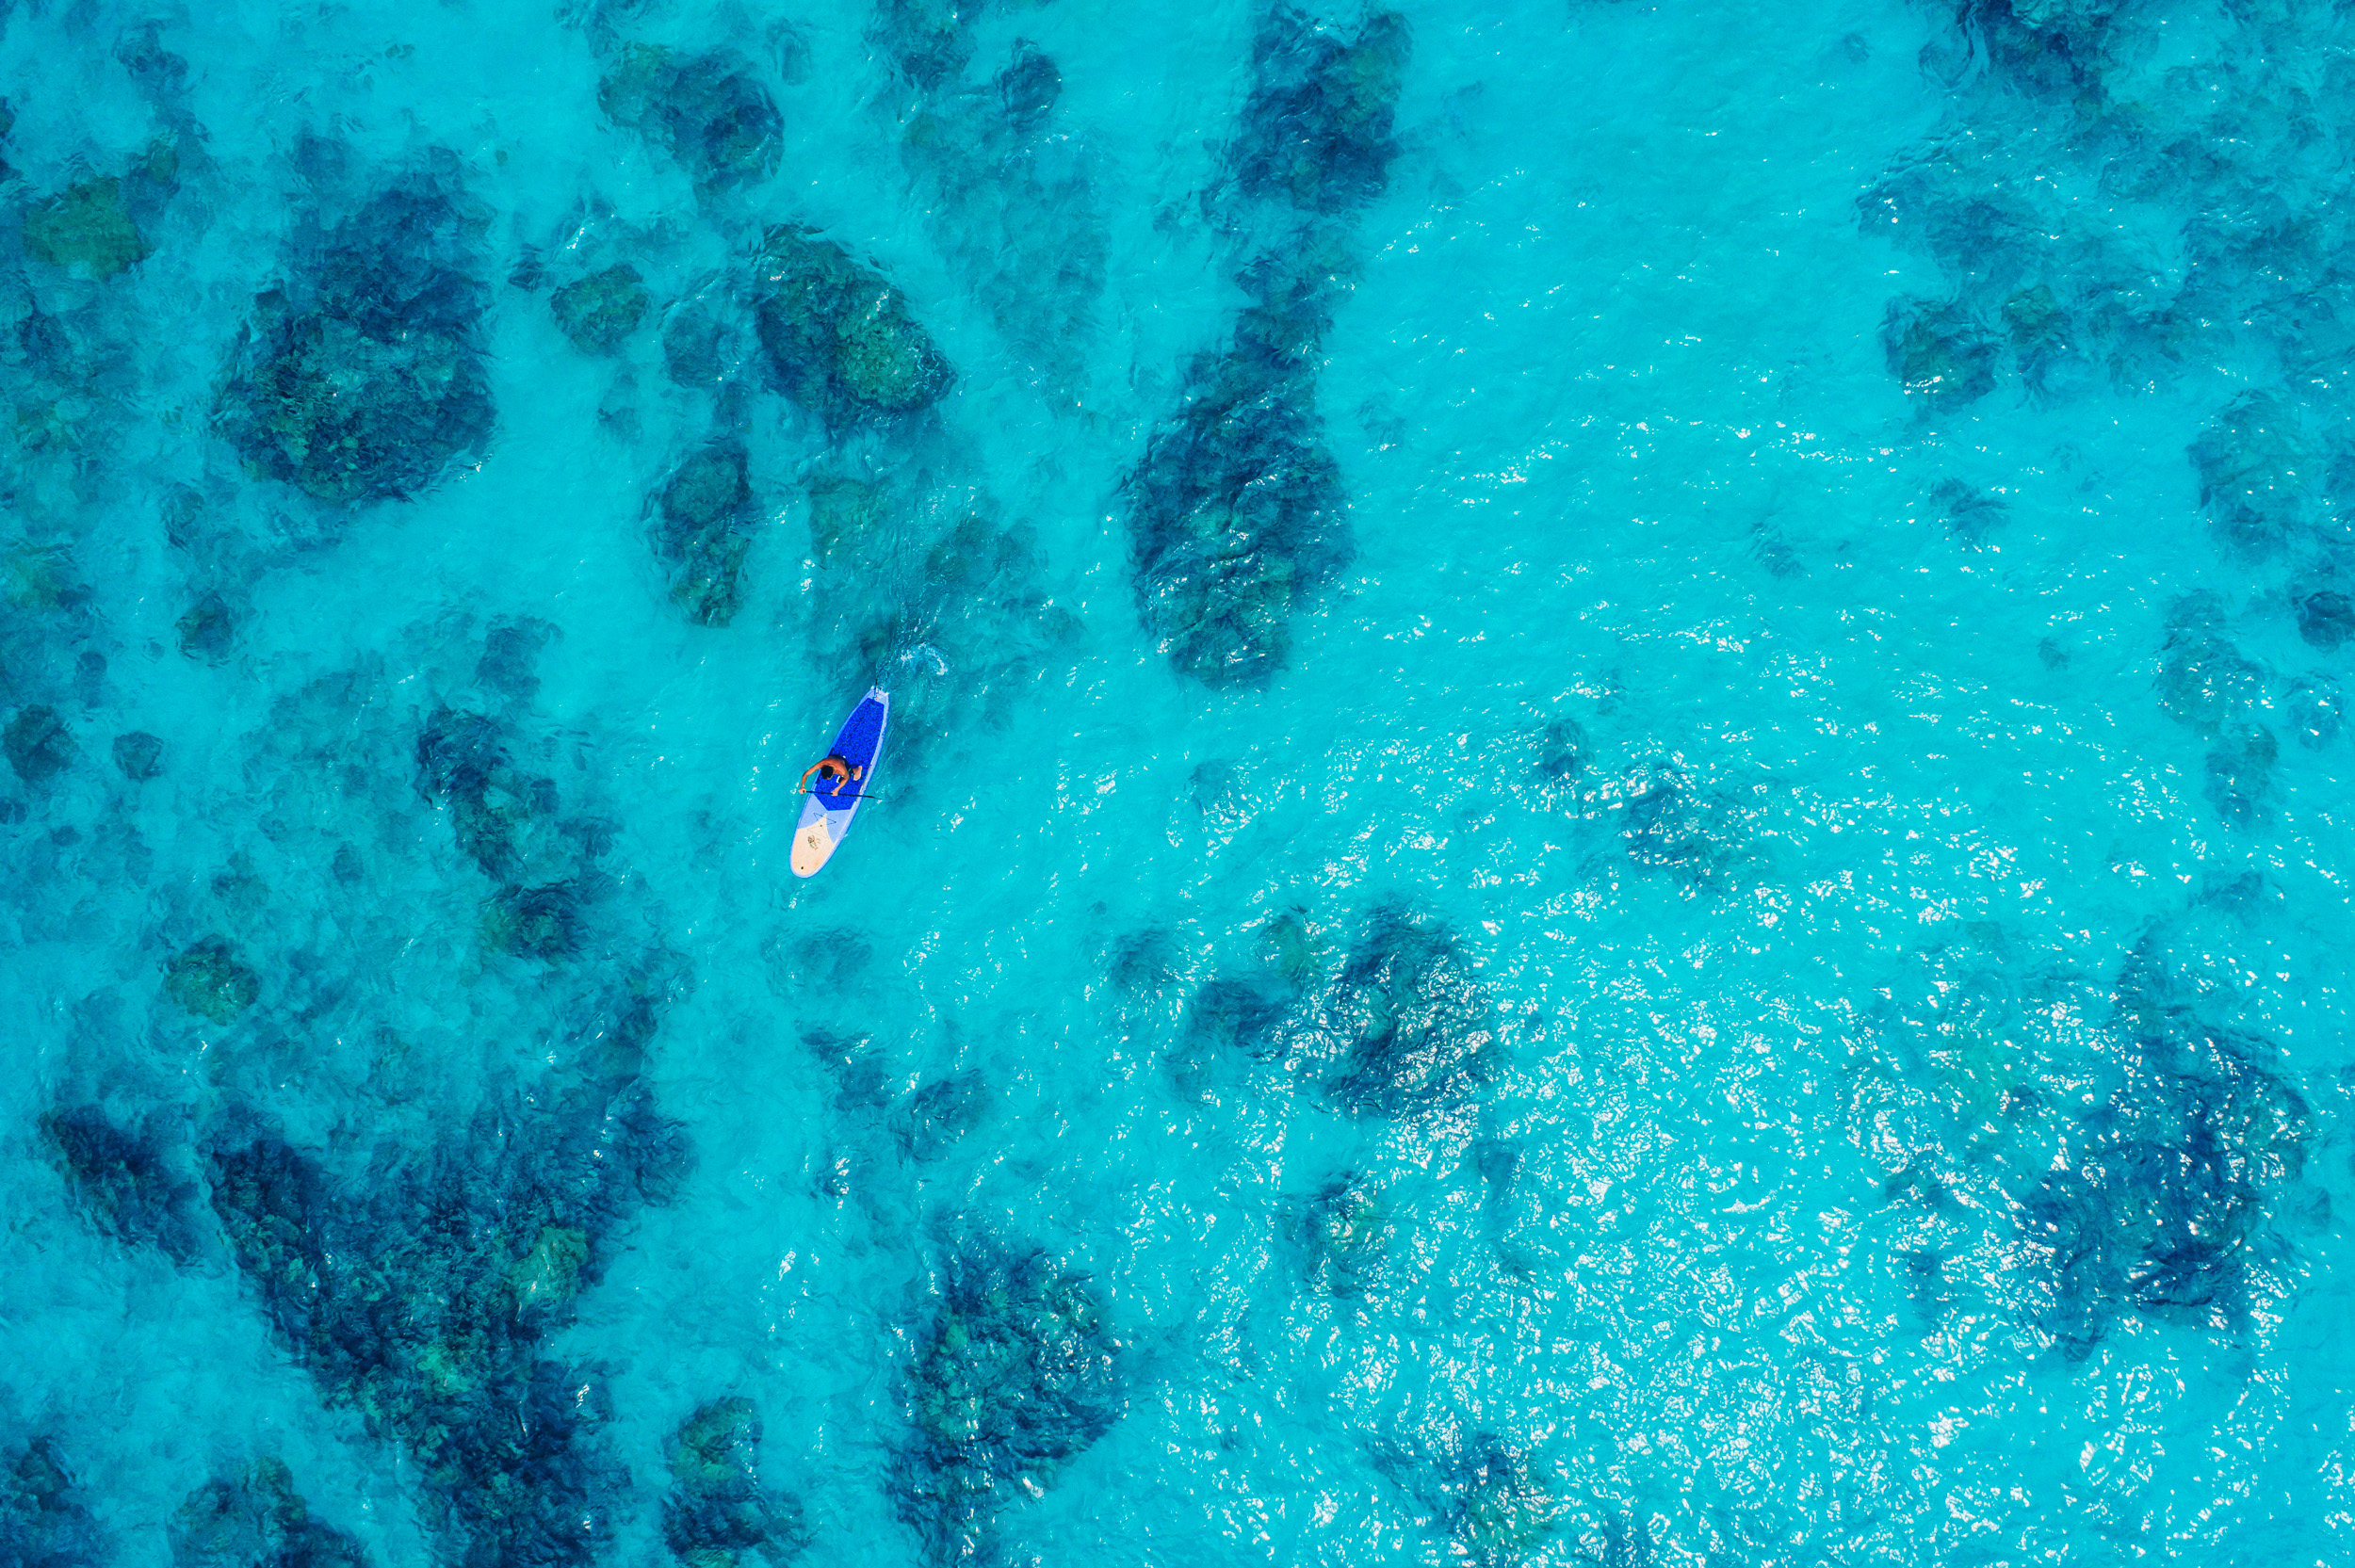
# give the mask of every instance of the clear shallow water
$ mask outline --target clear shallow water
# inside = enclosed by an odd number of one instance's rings
[[[9,1561],[671,1561],[674,1547],[872,1561],[2329,1562],[2348,1552],[2340,1253],[2345,606],[2341,24],[2320,8],[1647,8],[1593,4],[1330,19],[1342,60],[1240,6],[1145,17],[1064,3],[966,17],[668,8],[16,8],[4,35],[9,191],[8,1028],[0,1399]],[[815,882],[787,872],[794,780],[868,680],[896,691],[889,793]],[[1274,464],[1264,529],[1192,534],[1187,497]],[[348,466],[307,467],[333,384],[376,400]],[[566,334],[559,291],[625,265],[645,299]],[[864,360],[777,352],[797,320],[893,327]],[[1199,410],[1238,386],[1265,402],[1149,484]],[[864,289],[850,315],[781,312],[776,277]],[[1231,585],[1157,611],[1139,569]],[[696,507],[672,478],[698,452],[726,482]],[[301,359],[303,320],[376,331]],[[1306,165],[1252,161],[1343,125]]]

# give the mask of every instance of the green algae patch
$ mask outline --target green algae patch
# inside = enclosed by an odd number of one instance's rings
[[[578,1291],[580,1271],[589,1259],[589,1237],[579,1230],[551,1225],[543,1227],[531,1250],[509,1270],[519,1309],[544,1308],[553,1310],[565,1307]]]
[[[87,278],[102,281],[128,269],[152,252],[123,202],[121,180],[107,177],[83,182],[29,208],[24,221],[24,240],[26,251],[38,259]]]
[[[602,356],[615,353],[644,318],[651,300],[637,268],[624,263],[558,289],[551,299],[551,311],[560,329],[582,352]]]
[[[218,1023],[230,1024],[258,999],[259,982],[254,972],[237,962],[227,940],[214,935],[199,941],[169,962],[165,969],[166,993],[187,1011]]]

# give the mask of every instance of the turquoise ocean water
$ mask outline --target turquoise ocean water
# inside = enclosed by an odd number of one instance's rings
[[[22,1],[0,8],[0,421],[6,1077],[0,1080],[0,1565],[879,1563],[2325,1564],[2355,1561],[2355,1361],[2347,1323],[2348,746],[2340,696],[2355,638],[2355,23],[2323,0],[1860,0],[1732,7],[1583,0],[1328,10],[886,0],[881,7],[463,0],[425,7]],[[788,873],[797,780],[869,683],[895,701],[881,796],[820,878]]]

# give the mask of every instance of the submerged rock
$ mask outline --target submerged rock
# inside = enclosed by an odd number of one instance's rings
[[[2282,706],[2289,726],[2301,745],[2315,750],[2336,737],[2344,725],[2345,699],[2336,684],[2324,677],[2306,677],[2293,682],[2283,692]]]
[[[512,955],[553,963],[572,956],[577,950],[582,912],[580,891],[569,882],[537,886],[503,886],[485,906],[482,932],[486,946]]]
[[[491,688],[516,700],[528,700],[537,693],[540,684],[537,669],[538,658],[559,633],[555,625],[533,617],[495,622],[485,634],[483,649],[476,666],[476,678]]]
[[[1955,478],[1942,479],[1930,493],[1930,502],[1958,545],[1970,550],[1983,547],[1993,529],[2006,519],[2007,508],[1999,497],[1991,496]]]
[[[1379,1282],[1391,1226],[1380,1191],[1346,1172],[1323,1185],[1289,1216],[1289,1229],[1299,1251],[1307,1279],[1314,1286],[1340,1299],[1361,1298]]]
[[[1324,447],[1307,364],[1270,349],[1246,330],[1229,350],[1201,358],[1190,368],[1187,400],[1177,418],[1155,432],[1124,488],[1134,588],[1146,631],[1178,671],[1215,687],[1263,684],[1289,663],[1291,618],[1354,555],[1338,465]]]
[[[798,1554],[804,1539],[800,1508],[790,1498],[759,1485],[758,1453],[762,1433],[760,1418],[750,1399],[730,1396],[701,1406],[681,1424],[667,1445],[674,1487],[662,1505],[663,1536],[674,1556],[688,1568],[742,1568],[753,1556],[773,1565],[786,1563]]]
[[[1292,994],[1304,994],[1324,978],[1329,968],[1330,946],[1325,937],[1308,923],[1306,909],[1294,908],[1272,915],[1262,930],[1260,944],[1262,954],[1283,986]]]
[[[642,276],[634,267],[623,263],[558,289],[550,298],[550,308],[560,329],[584,353],[611,356],[643,319],[651,302]]]
[[[1393,155],[1393,107],[1408,50],[1406,24],[1396,12],[1375,12],[1348,41],[1281,4],[1270,10],[1255,40],[1252,86],[1226,163],[1244,201],[1275,209],[1275,234],[1238,268],[1236,279],[1251,299],[1226,348],[1200,356],[1188,367],[1183,407],[1153,434],[1123,490],[1134,587],[1146,633],[1179,671],[1213,687],[1262,684],[1287,665],[1293,616],[1354,555],[1338,465],[1324,446],[1314,385],[1324,336],[1353,269],[1342,216],[1383,190]]]
[[[2278,760],[2278,742],[2271,732],[2252,723],[2229,730],[2206,756],[2206,796],[2223,820],[2236,827],[2254,826],[2266,814],[2265,801]]]
[[[953,83],[921,84],[901,123],[899,149],[904,168],[915,180],[937,254],[962,274],[968,299],[991,319],[1008,355],[1052,402],[1067,410],[1078,406],[1106,277],[1107,240],[1096,182],[1096,153],[1091,143],[1053,119],[1063,83],[1054,62],[1029,40],[1015,39],[1006,63],[986,89]]]
[[[687,56],[656,45],[633,45],[625,50],[618,65],[598,85],[599,106],[615,123],[634,129],[670,153],[690,175],[699,190],[708,192],[767,178],[778,166],[781,117],[768,90],[750,76],[745,61],[723,51]]]
[[[2132,1042],[2114,1083],[2083,1120],[2083,1140],[2070,1165],[2048,1172],[2018,1211],[2022,1232],[2044,1249],[2052,1292],[2045,1320],[2062,1354],[2073,1362],[2090,1354],[2119,1312],[2133,1312],[2201,1328],[2229,1329],[2242,1322],[2278,1248],[2264,1223],[2266,1197],[2295,1182],[2303,1170],[2311,1135],[2305,1099],[2259,1059],[2275,1054],[2263,1041],[2201,1022],[2180,987],[2159,970],[2145,945],[2120,969],[2118,1021]],[[2267,1295],[2286,1286],[2276,1279],[2264,1287]]]
[[[883,48],[896,68],[917,88],[930,91],[961,73],[973,56],[972,23],[983,8],[984,0],[880,0],[869,37]]]
[[[31,704],[20,710],[0,734],[0,750],[4,750],[13,770],[24,783],[36,785],[47,783],[70,768],[78,758],[78,749],[55,709],[45,704]]]
[[[2297,615],[2300,635],[2309,645],[2327,650],[2335,650],[2355,637],[2355,600],[2344,591],[2332,589],[2320,589],[2305,595],[2298,601]]]
[[[1212,1090],[1222,1070],[1243,1063],[1275,1061],[1305,1041],[1309,1054],[1337,1055],[1340,1048],[1317,1038],[1313,1022],[1302,1023],[1310,996],[1324,985],[1330,968],[1324,941],[1308,925],[1303,913],[1294,909],[1273,916],[1261,933],[1262,968],[1211,979],[1198,989],[1187,1005],[1181,1043],[1163,1061],[1179,1087],[1191,1094]]]
[[[0,556],[0,590],[11,605],[29,610],[47,611],[73,608],[89,601],[90,590],[81,578],[71,552],[62,546],[26,544],[11,547]]]
[[[113,177],[88,180],[28,208],[24,220],[23,235],[25,251],[38,259],[91,280],[106,280],[144,259],[152,252],[124,202],[122,182]]]
[[[723,301],[695,296],[674,306],[663,323],[660,334],[665,371],[672,380],[682,387],[708,388],[723,385],[734,379],[746,358],[745,335]]]
[[[1695,780],[1672,764],[1655,760],[1632,768],[1623,778],[1614,814],[1628,860],[1635,865],[1670,875],[1696,892],[1722,891],[1743,860],[1743,829],[1737,803],[1724,791]]]
[[[1883,342],[1889,366],[1909,395],[1923,396],[1935,408],[1957,407],[1978,399],[1993,388],[1998,354],[1997,340],[1962,302],[1901,299],[1891,303],[1883,325]]]
[[[1245,788],[1246,777],[1242,769],[1231,762],[1222,759],[1211,759],[1199,764],[1189,775],[1189,797],[1201,816],[1225,820],[1240,818],[1247,809],[1249,798]]]
[[[2304,434],[2294,407],[2281,395],[2260,390],[2242,394],[2218,413],[2187,450],[2200,480],[2200,502],[2226,542],[2256,554],[2267,553],[2303,532],[2310,522],[2311,493],[2320,474],[2320,458]]]
[[[675,568],[671,595],[698,625],[725,626],[742,606],[742,569],[758,514],[748,477],[748,454],[742,442],[724,436],[690,454],[673,474],[655,499],[655,542],[658,554]]]
[[[893,1119],[893,1132],[903,1153],[912,1160],[928,1161],[940,1157],[986,1121],[991,1106],[987,1084],[980,1073],[969,1071],[938,1079],[916,1091]]]
[[[256,477],[285,481],[318,502],[341,505],[413,498],[436,485],[451,467],[481,456],[495,420],[480,329],[488,294],[476,270],[473,224],[451,197],[429,180],[396,185],[331,233],[317,263],[286,288],[258,297],[254,321],[241,336],[214,412],[214,425]]]
[[[900,1463],[898,1505],[934,1561],[963,1560],[992,1532],[992,1517],[1017,1494],[1036,1498],[1059,1479],[1064,1468],[1108,1431],[1120,1415],[1116,1347],[1096,1301],[1080,1277],[1060,1269],[1045,1253],[1004,1253],[976,1246],[952,1256],[902,1381],[901,1395],[912,1432]]]
[[[162,769],[163,742],[157,737],[145,732],[132,731],[117,736],[112,745],[111,753],[116,767],[124,778],[135,783],[144,782],[159,775]]]
[[[1009,64],[998,74],[995,83],[1004,115],[1017,130],[1029,130],[1046,118],[1052,111],[1062,92],[1062,76],[1053,60],[1028,40],[1016,40]]]
[[[1461,1559],[1480,1568],[1514,1568],[1538,1558],[1569,1510],[1564,1479],[1535,1453],[1489,1432],[1475,1432],[1467,1439],[1450,1441],[1432,1452],[1405,1442],[1382,1441],[1371,1445],[1375,1464],[1418,1508],[1436,1530],[1447,1537]],[[1633,1554],[1622,1548],[1600,1559],[1610,1563],[1648,1561],[1648,1548]]]
[[[901,292],[834,242],[818,238],[814,230],[788,225],[769,229],[757,264],[755,317],[759,340],[780,391],[834,428],[923,408],[944,396],[954,375],[936,345],[913,316]]]
[[[226,938],[208,935],[171,959],[165,969],[165,990],[171,998],[188,1012],[222,1024],[233,1022],[258,999],[259,982],[255,973],[237,962]]]
[[[820,567],[832,564],[838,553],[854,558],[886,519],[887,498],[882,486],[845,476],[822,476],[812,480],[808,492],[812,557]]]
[[[1547,721],[1536,736],[1536,753],[1533,768],[1536,796],[1550,807],[1561,808],[1578,800],[1581,786],[1592,761],[1592,747],[1584,729],[1574,719],[1566,718]]]
[[[640,1004],[601,1022],[588,1082],[544,1085],[522,1107],[486,1111],[447,1154],[381,1159],[362,1185],[336,1187],[320,1161],[266,1129],[245,1129],[210,1151],[211,1203],[224,1239],[275,1333],[333,1406],[351,1409],[416,1467],[428,1525],[453,1560],[586,1568],[606,1554],[626,1472],[590,1439],[605,1416],[597,1378],[540,1357],[543,1337],[569,1319],[576,1293],[597,1276],[601,1235],[636,1204],[668,1194],[681,1158],[675,1131],[657,1116],[627,1068],[655,1026],[650,1008]]]
[[[582,1270],[592,1256],[589,1237],[580,1230],[564,1226],[544,1225],[528,1253],[509,1272],[519,1310],[555,1312],[568,1308],[580,1288]]]
[[[117,1125],[99,1106],[86,1105],[51,1112],[41,1118],[41,1128],[74,1194],[79,1208],[97,1230],[127,1244],[151,1243],[179,1263],[190,1260],[199,1249],[192,1213],[196,1186],[174,1168],[163,1141],[147,1130],[132,1130]]]
[[[2175,719],[2200,733],[2214,734],[2256,703],[2262,694],[2263,671],[2214,631],[2217,608],[2206,596],[2196,595],[2178,603],[2171,611],[2160,657],[2157,689],[2162,706]]]
[[[2044,389],[2074,348],[2074,322],[2048,284],[2039,283],[2006,299],[2000,313],[2024,380],[2032,388]]]
[[[1277,1060],[1287,1044],[1284,1031],[1300,999],[1296,992],[1259,976],[1216,978],[1201,986],[1188,1003],[1182,1039],[1164,1062],[1179,1085],[1191,1091],[1208,1088],[1213,1075],[1229,1063]]]
[[[1432,1109],[1476,1089],[1493,1074],[1495,1039],[1492,1005],[1444,929],[1419,923],[1402,908],[1389,907],[1375,911],[1318,1010],[1311,1042],[1319,1058],[1338,1058],[1321,1087],[1337,1107],[1351,1115],[1399,1117]]]
[[[219,592],[208,592],[178,619],[174,626],[182,654],[207,663],[219,663],[235,649],[236,621],[226,602]]]
[[[46,1437],[36,1437],[27,1443],[0,1449],[0,1564],[8,1568],[103,1568],[117,1560],[55,1445]]]
[[[173,1516],[170,1529],[174,1568],[361,1568],[367,1560],[353,1537],[312,1518],[307,1504],[295,1491],[290,1470],[279,1460],[265,1459],[234,1475],[214,1478],[191,1493]]]
[[[571,868],[575,861],[559,818],[555,781],[516,767],[509,755],[504,728],[484,715],[442,706],[433,712],[420,728],[416,747],[419,792],[428,801],[448,806],[453,832],[460,847],[485,874],[505,885],[521,886],[526,881]]]
[[[1112,942],[1104,955],[1104,972],[1107,979],[1119,991],[1140,997],[1155,995],[1180,975],[1181,951],[1174,935],[1165,929],[1155,927],[1124,934]]]
[[[1305,211],[1332,214],[1362,205],[1383,191],[1397,147],[1392,132],[1400,77],[1409,55],[1408,27],[1400,13],[1380,10],[1367,19],[1354,40],[1346,40],[1320,28],[1304,13],[1285,4],[1272,8],[1254,40],[1252,86],[1229,160],[1242,191],[1251,198],[1279,200]]]

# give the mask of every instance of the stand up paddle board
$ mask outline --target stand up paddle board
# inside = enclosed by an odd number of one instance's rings
[[[823,867],[846,834],[861,802],[867,797],[885,736],[888,718],[888,694],[872,687],[837,732],[828,755],[804,773],[801,785],[804,798],[792,845],[791,866],[797,877],[808,878]]]

